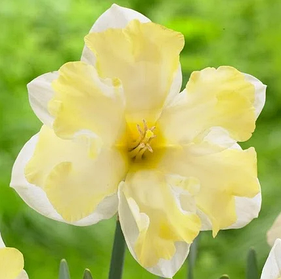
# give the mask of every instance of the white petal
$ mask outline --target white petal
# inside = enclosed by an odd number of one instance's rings
[[[247,81],[251,82],[255,87],[255,99],[254,104],[256,116],[257,117],[259,116],[265,104],[266,96],[266,88],[267,86],[263,84],[263,83],[253,76],[248,74],[244,74]]]
[[[274,243],[277,238],[281,238],[281,214],[279,214],[277,218],[275,220],[272,226],[267,233],[267,241],[270,246],[273,246]]]
[[[25,270],[23,270],[16,279],[28,279],[29,278]]]
[[[177,71],[174,76],[174,78],[169,91],[170,91],[166,100],[164,106],[166,106],[173,102],[173,101],[179,93],[181,89],[182,83],[182,74],[181,65],[179,65],[179,67]]]
[[[6,247],[4,243],[0,232],[0,248],[2,248]]]
[[[110,8],[101,15],[94,24],[91,29],[90,32],[101,32],[109,28],[124,28],[128,23],[129,22],[135,19],[139,20],[141,22],[149,22],[150,20],[146,17],[138,12],[131,9],[125,8],[115,4],[113,4]],[[96,60],[94,55],[85,45],[82,55],[81,60],[93,65],[95,64],[95,60]]]
[[[51,126],[53,121],[53,117],[50,114],[47,107],[49,102],[55,93],[51,85],[53,80],[57,79],[59,75],[57,71],[56,72],[52,72],[44,74],[38,77],[33,80],[27,85],[29,96],[29,98],[30,104],[37,117],[46,125]]]
[[[139,230],[133,215],[131,209],[128,204],[127,200],[123,193],[122,189],[123,183],[120,183],[118,195],[119,199],[119,210],[118,208],[120,222],[122,227],[122,229],[128,248],[137,262],[137,258],[134,249],[135,244],[139,235]],[[175,254],[171,260],[160,259],[156,265],[146,269],[150,272],[154,274],[162,277],[171,278],[180,268],[184,262],[189,252],[190,245],[184,242],[176,242],[175,244],[176,250]],[[142,220],[142,224],[145,226],[148,226],[149,220],[148,216],[143,213],[138,212],[136,207],[136,212]]]
[[[243,227],[250,223],[252,220],[258,217],[261,207],[261,192],[254,197],[253,198],[239,197],[235,197],[235,204],[237,217],[237,221],[229,227],[223,228],[221,229],[238,229]],[[202,223],[202,229],[203,231],[212,229],[212,225],[210,220],[209,220],[208,216],[201,211],[196,212],[200,216]]]
[[[229,227],[225,228],[226,229],[236,229],[244,227],[254,219],[258,217],[261,207],[261,192],[254,197],[253,198],[239,197],[235,197],[237,220],[234,224]]]
[[[25,166],[32,156],[34,152],[36,144],[38,140],[38,133],[27,142],[20,152],[14,164],[12,174],[12,178],[10,186],[15,189],[24,201],[32,208],[41,214],[47,217],[58,221],[65,222],[63,218],[57,212],[51,204],[46,195],[44,191],[40,188],[36,186],[29,183],[26,179],[24,174],[24,170]],[[117,193],[111,196],[104,199],[98,206],[95,211],[90,215],[78,221],[71,223],[78,226],[85,226],[93,224],[98,222],[103,219],[107,219],[112,217],[116,213],[117,209]]]
[[[188,255],[190,247],[190,245],[186,243],[182,242],[178,242],[175,244],[176,248],[176,252],[174,256],[170,261],[162,259],[160,259],[158,263],[155,267],[151,268],[148,268],[148,271],[159,276],[168,278],[172,278],[184,263]]]
[[[261,279],[279,279],[281,276],[281,239],[277,239],[273,247],[270,252],[262,271]]]

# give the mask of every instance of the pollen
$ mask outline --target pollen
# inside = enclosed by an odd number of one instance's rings
[[[147,123],[144,119],[141,127],[138,123],[136,126],[138,133],[138,138],[132,142],[129,146],[129,154],[130,158],[137,161],[143,159],[143,157],[146,151],[153,153],[153,150],[151,146],[151,141],[157,136],[153,133],[156,127],[154,126],[150,128],[149,129]]]

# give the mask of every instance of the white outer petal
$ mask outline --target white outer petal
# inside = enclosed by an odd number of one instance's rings
[[[229,227],[225,228],[226,229],[236,229],[244,227],[254,219],[258,217],[261,207],[261,192],[254,197],[253,198],[239,197],[235,197],[236,204],[236,208],[237,220],[234,224]]]
[[[119,186],[118,196],[119,198],[119,210],[118,208],[120,222],[125,239],[129,250],[136,261],[138,261],[133,248],[139,234],[138,228],[136,223],[134,219],[126,199],[122,191],[122,181]],[[178,271],[186,259],[189,252],[190,245],[184,242],[176,242],[176,252],[173,258],[169,260],[160,259],[156,266],[151,268],[147,268],[148,271],[158,276],[169,278],[173,277],[176,272]],[[145,221],[147,214],[141,213],[144,220]]]
[[[182,81],[182,76],[181,65],[179,65],[177,72],[175,72],[174,76],[173,81],[169,90],[169,93],[165,102],[164,107],[167,106],[173,102],[177,95],[179,95],[180,89],[181,91]]]
[[[261,209],[261,203],[262,201],[261,192],[252,198],[242,197],[235,196],[235,205],[237,217],[237,221],[230,226],[222,229],[238,229],[243,227],[250,223],[253,219],[257,218]],[[211,222],[206,214],[201,211],[197,211],[197,215],[198,214],[202,222],[202,231],[208,230],[212,230],[212,226]],[[231,145],[231,139],[228,143],[227,137],[223,138],[223,133],[219,134],[221,130],[216,129],[212,132],[218,132],[218,138],[223,142],[217,141],[210,141],[223,146],[227,147]],[[229,148],[234,149],[238,149],[243,150],[239,144],[235,143]]]
[[[24,270],[19,274],[19,276],[15,278],[17,279],[28,279],[29,278],[25,270]]]
[[[244,74],[246,80],[253,84],[255,88],[255,99],[254,104],[256,116],[257,117],[259,116],[265,104],[266,96],[266,88],[267,86],[265,85],[259,80],[253,76],[248,74]]]
[[[37,117],[41,120],[41,122],[45,124],[45,125],[52,126],[53,121],[53,117],[50,114],[48,110],[48,103],[51,99],[55,93],[51,85],[53,81],[54,80],[58,78],[59,74],[56,70],[55,72],[52,72],[44,74],[38,77],[33,80],[27,85],[29,97],[29,101],[32,108]]]
[[[281,277],[281,239],[277,239],[273,247],[270,252],[262,271],[261,279],[277,279]]]
[[[12,176],[10,186],[16,190],[16,191],[27,204],[32,208],[41,214],[49,218],[59,221],[67,223],[57,212],[51,204],[46,195],[44,191],[40,188],[36,186],[29,183],[26,179],[24,174],[24,170],[25,166],[32,156],[34,152],[35,147],[38,140],[38,134],[36,134],[26,143],[20,152],[14,164],[12,172]],[[106,198],[100,203],[95,211],[90,215],[78,221],[69,224],[80,226],[86,226],[94,224],[101,220],[111,218],[117,211],[118,203],[117,194],[115,194]]]
[[[280,213],[269,230],[268,229],[267,236],[267,243],[271,246],[273,246],[274,243],[277,238],[281,238],[281,213]]]
[[[6,247],[4,243],[0,232],[0,248],[2,248]]]
[[[135,19],[139,20],[139,21],[144,23],[146,22],[150,22],[150,20],[146,17],[140,13],[131,9],[122,7],[118,5],[114,4],[110,7],[110,8],[103,13],[96,21],[92,27],[90,31],[91,32],[101,32],[109,28],[123,28],[131,21]],[[82,54],[81,60],[93,65],[95,65],[95,60],[96,60],[94,55],[85,45]]]
[[[229,229],[238,229],[243,227],[250,223],[252,220],[258,217],[261,207],[261,192],[254,197],[253,198],[239,197],[235,197],[237,220],[237,221],[229,227],[223,228],[224,230]],[[200,218],[202,222],[202,226],[201,230],[205,231],[206,230],[212,230],[212,225],[208,217],[203,212],[199,211],[197,213]]]

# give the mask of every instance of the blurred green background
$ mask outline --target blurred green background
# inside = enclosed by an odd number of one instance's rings
[[[79,60],[83,44],[83,38],[99,15],[107,9],[113,2],[105,0],[1,0],[0,7],[0,228],[7,245],[16,247],[22,251],[25,257],[25,266],[30,278],[51,279],[57,277],[60,258],[66,258],[69,262],[72,279],[81,278],[85,267],[90,268],[95,278],[100,279],[107,278],[114,230],[114,220],[104,221],[90,227],[80,228],[52,221],[36,213],[25,204],[9,186],[11,168],[16,156],[25,142],[39,130],[40,124],[29,106],[26,85],[31,80],[41,74],[58,69],[62,64],[68,61]],[[121,1],[116,3],[130,7],[143,13],[154,21],[181,32],[185,35],[186,44],[181,59],[185,83],[191,72],[209,66],[231,65],[244,72],[251,73],[268,85],[266,106],[257,123],[257,128],[251,140],[246,143],[244,147],[255,146],[258,153],[259,173],[263,195],[263,205],[260,217],[243,229],[223,231],[214,240],[209,232],[203,233],[199,245],[199,252],[195,270],[197,279],[215,279],[225,272],[235,279],[245,278],[245,259],[249,247],[255,247],[258,253],[259,268],[261,269],[269,251],[266,241],[266,232],[281,209],[281,124],[280,120],[281,98],[281,25],[280,20],[281,0],[231,0],[227,1],[215,0],[176,0],[135,0]],[[140,267],[128,252],[126,257],[124,279],[157,278]],[[185,278],[186,266],[173,278]]]

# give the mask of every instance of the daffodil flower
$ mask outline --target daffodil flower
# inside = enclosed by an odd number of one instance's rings
[[[28,279],[28,275],[27,274],[24,270],[24,261],[23,256],[21,252],[14,248],[6,247],[2,239],[1,234],[0,235],[0,279]]]
[[[180,93],[182,78],[179,55],[184,45],[183,35],[152,22],[144,16],[132,10],[114,5],[96,21],[86,38],[81,61],[66,63],[57,71],[40,76],[28,84],[30,103],[35,113],[43,123],[41,131],[30,139],[22,149],[14,165],[11,184],[28,205],[49,218],[81,226],[89,225],[111,217],[117,212],[128,247],[135,259],[150,272],[165,277],[172,277],[186,259],[190,245],[201,230],[213,230],[214,237],[222,229],[243,227],[259,214],[261,200],[260,187],[257,177],[256,154],[253,147],[243,151],[237,142],[249,140],[255,128],[255,122],[265,103],[265,86],[254,77],[240,72],[232,67],[207,68],[200,71],[193,72],[184,90]]]
[[[261,279],[281,279],[281,239],[276,239],[274,244],[270,252],[262,271]]]

